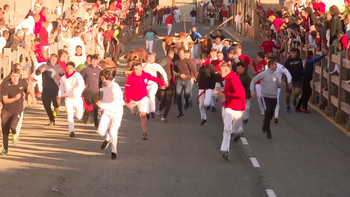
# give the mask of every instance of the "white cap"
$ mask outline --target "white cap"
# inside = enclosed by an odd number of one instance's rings
[[[41,9],[42,8],[40,4],[38,3],[37,3],[33,6],[35,7],[39,7]]]

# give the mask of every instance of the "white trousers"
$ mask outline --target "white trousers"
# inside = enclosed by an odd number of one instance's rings
[[[250,99],[246,99],[245,102],[245,107],[246,109],[243,113],[242,120],[248,120],[249,118],[250,104]]]
[[[227,19],[227,17],[223,17],[223,21],[224,23]],[[226,27],[227,25],[227,23],[226,23],[222,26]]]
[[[148,85],[147,88],[148,105],[148,113],[155,112],[156,105],[155,96],[158,90],[158,86],[157,83],[153,83],[152,85]]]
[[[237,33],[241,33],[241,31],[242,23],[236,23],[236,31]]]
[[[146,40],[146,51],[148,48],[149,52],[150,53],[151,53],[153,49],[153,40],[151,41]]]
[[[83,101],[81,97],[77,98],[65,98],[65,103],[66,107],[68,124],[69,130],[70,132],[74,132],[74,116],[78,119],[80,120],[83,116],[84,112]]]
[[[210,22],[210,26],[214,26],[214,18],[209,18]]]
[[[197,45],[199,44],[194,44],[192,47],[192,54],[191,54],[194,59],[195,55],[197,55],[199,46]]]
[[[279,97],[280,99],[281,88],[278,88],[277,101],[276,107],[275,110],[275,118],[277,118],[278,120],[280,106],[280,102],[279,99],[280,101]]]
[[[195,25],[196,17],[191,17],[192,22],[192,26]]]
[[[205,89],[199,89],[198,95],[200,95],[198,99],[199,105],[199,110],[201,115],[201,119],[203,120],[207,120],[207,118],[205,108],[209,106],[211,106],[212,102],[212,98],[213,90],[211,89],[203,90]]]
[[[111,139],[111,150],[112,152],[117,154],[117,153],[118,131],[121,124],[122,117],[123,115],[123,111],[121,107],[121,111],[118,113],[114,113],[114,115],[108,115],[104,113],[102,114],[99,125],[98,132],[102,138],[103,137],[106,141],[110,141]]]
[[[256,92],[256,96],[258,103],[259,109],[261,112],[262,113],[265,111],[262,103],[262,98],[263,100],[261,90],[261,86],[260,84],[256,84],[255,86]]]
[[[242,130],[240,130],[242,126],[242,121],[243,111],[236,111],[229,108],[223,108],[222,111],[222,117],[224,125],[223,138],[223,139],[220,150],[224,152],[229,151],[230,147],[230,145],[231,133],[235,133],[237,134]]]
[[[172,28],[172,24],[167,24],[167,32],[169,36],[171,33]]]
[[[175,19],[176,23],[180,23],[180,15],[175,15]]]

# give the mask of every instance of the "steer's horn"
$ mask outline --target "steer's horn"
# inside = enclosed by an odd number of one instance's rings
[[[175,36],[177,37],[181,35],[180,34],[175,32],[174,35]]]
[[[157,38],[160,40],[164,40],[165,37],[161,37],[157,35]]]

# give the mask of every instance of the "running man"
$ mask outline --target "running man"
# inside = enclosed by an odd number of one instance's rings
[[[111,150],[111,159],[113,160],[117,159],[117,151],[118,131],[121,124],[123,113],[123,107],[124,103],[122,91],[120,87],[117,83],[113,81],[114,79],[112,70],[105,69],[100,72],[100,77],[103,85],[103,97],[102,102],[97,100],[96,104],[102,111],[102,115],[100,121],[99,127],[98,128],[98,132],[105,140],[101,146],[101,149],[106,149],[110,143],[112,143]]]
[[[271,58],[268,62],[268,68],[264,71],[253,78],[250,84],[251,98],[255,97],[256,94],[255,85],[257,81],[260,81],[262,94],[263,99],[264,103],[263,105],[265,110],[265,115],[262,130],[266,135],[268,139],[272,139],[272,137],[270,127],[270,122],[273,117],[275,108],[277,103],[277,100],[278,88],[281,87],[281,82],[276,73],[275,72],[277,67],[277,63],[275,59]]]
[[[150,25],[149,23],[148,28],[143,34],[143,38],[146,39],[146,51],[148,48],[148,50],[150,54],[153,50],[154,37],[157,36],[159,36],[157,32],[153,29],[151,23]]]
[[[75,72],[75,64],[72,62],[68,62],[66,66],[66,74],[61,78],[60,82],[60,86],[58,94],[58,95],[60,101],[61,97],[65,97],[65,103],[67,114],[68,125],[70,133],[70,137],[75,137],[74,120],[74,115],[78,120],[82,119],[84,112],[83,102],[82,98],[82,94],[84,90],[85,86],[84,80],[82,76],[77,72]]]
[[[143,140],[148,140],[147,125],[147,121],[146,114],[148,110],[147,87],[148,81],[153,81],[161,85],[163,90],[165,88],[165,84],[160,78],[154,77],[150,74],[143,71],[141,62],[132,64],[133,70],[132,74],[127,77],[125,84],[125,102],[130,110],[132,114],[136,114],[138,110],[141,120],[141,125],[143,132]]]
[[[200,60],[201,66],[198,72],[197,82],[199,87],[199,90],[197,100],[199,105],[199,109],[201,116],[201,121],[200,126],[204,126],[207,125],[207,121],[206,108],[208,111],[211,107],[213,91],[215,87],[216,79],[216,67],[211,64],[207,54],[206,55],[205,53],[200,55]]]
[[[11,129],[12,135],[12,141],[15,146],[18,142],[18,134],[16,129],[21,117],[24,107],[23,108],[24,94],[22,93],[27,93],[28,87],[27,81],[21,78],[20,70],[17,68],[12,68],[10,74],[10,78],[3,82],[2,89],[2,102],[3,106],[2,110],[1,119],[2,125],[1,125],[3,137],[3,148],[1,152],[2,155],[8,155],[8,140]]]
[[[223,158],[228,161],[230,158],[230,152],[229,154],[231,134],[234,133],[234,141],[237,142],[240,138],[241,134],[242,120],[243,113],[245,110],[245,99],[246,99],[244,87],[243,87],[238,75],[234,73],[231,69],[231,65],[227,63],[222,63],[220,67],[221,69],[221,75],[225,80],[224,91],[216,90],[215,94],[216,93],[219,99],[225,98],[223,105],[222,113],[222,117],[224,125],[223,138],[220,150],[223,152]]]

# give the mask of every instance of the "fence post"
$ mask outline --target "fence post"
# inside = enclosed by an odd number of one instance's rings
[[[340,61],[341,65],[339,65],[339,69],[338,88],[338,96],[337,109],[338,107],[336,114],[336,122],[339,123],[345,123],[345,114],[341,109],[341,102],[345,101],[345,93],[343,89],[342,79],[346,79],[346,71],[344,66],[342,65],[345,63],[346,59],[342,59],[342,57],[346,57],[346,55],[344,51],[343,52],[342,50],[340,58],[341,57]]]

